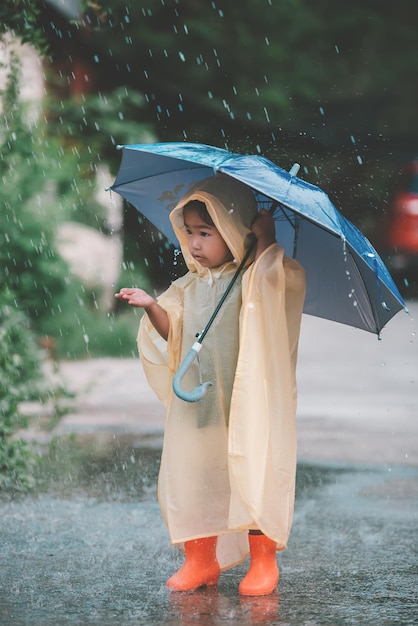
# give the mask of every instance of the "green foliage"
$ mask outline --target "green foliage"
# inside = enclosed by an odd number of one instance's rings
[[[60,138],[64,146],[69,145],[80,146],[81,141],[85,149],[78,148],[78,155],[81,168],[86,171],[93,170],[97,162],[104,161],[111,165],[111,170],[116,171],[120,161],[120,154],[115,148],[117,144],[125,144],[152,141],[156,141],[150,126],[136,121],[141,118],[144,105],[144,99],[142,95],[133,89],[128,90],[124,87],[119,87],[107,93],[87,94],[75,99],[65,99],[49,98],[46,105],[48,113],[48,129],[50,134]],[[51,75],[52,82],[59,86],[59,80]]]
[[[239,152],[259,152],[287,168],[295,161],[302,164],[301,176],[327,191],[346,215],[361,227],[366,223],[373,227],[383,210],[399,160],[415,155],[418,130],[416,64],[416,25],[418,18],[418,3],[404,0],[396,4],[368,0],[345,4],[322,0],[313,3],[306,0],[201,0],[148,0],[145,6],[132,0],[101,0],[104,19],[101,29],[83,34],[74,31],[65,43],[52,32],[48,36],[56,59],[60,59],[64,77],[71,85],[72,77],[65,61],[77,38],[77,49],[103,95],[121,87],[129,92],[143,94],[146,104],[139,110],[131,111],[128,119],[153,124],[160,141],[187,140],[213,144]],[[111,131],[116,143],[121,143],[116,132]]]
[[[43,29],[39,22],[39,18],[43,2],[40,0],[2,0],[0,8],[0,38],[6,33],[10,33],[19,38],[22,43],[29,43],[42,52],[46,52],[46,43]]]
[[[238,131],[244,127],[256,131],[263,127],[276,131],[284,128],[309,134],[313,123],[320,131],[326,121],[321,117],[320,106],[359,102],[378,97],[374,114],[368,121],[374,132],[386,132],[389,119],[393,125],[390,131],[418,129],[415,111],[410,107],[417,97],[416,66],[416,25],[418,17],[418,3],[402,0],[398,3],[381,3],[371,0],[341,4],[330,0],[319,0],[314,3],[303,0],[220,0],[216,2],[187,0],[148,0],[146,8],[131,0],[103,0],[102,6],[108,15],[108,28],[94,37],[95,54],[107,71],[110,81],[118,80],[144,93],[161,127],[179,135],[183,129],[190,135],[212,136],[214,120]],[[343,121],[350,123],[350,110]],[[356,127],[364,118],[354,120]],[[393,114],[402,110],[404,115]]]
[[[45,310],[50,306],[53,292],[59,292],[63,290],[62,264],[54,255],[49,245],[52,236],[51,225],[42,212],[42,195],[45,185],[45,157],[34,158],[34,144],[37,140],[37,133],[31,133],[24,123],[22,107],[18,104],[19,69],[17,59],[12,56],[8,85],[3,95],[4,129],[0,147],[0,206],[3,214],[0,223],[0,489],[25,489],[31,487],[34,459],[31,448],[26,441],[16,438],[19,430],[27,425],[20,411],[20,404],[28,399],[39,398],[42,380],[41,359],[33,331]]]
[[[34,464],[34,459],[30,446],[24,441],[16,438],[17,431],[26,426],[26,421],[20,412],[19,407],[21,402],[39,397],[41,381],[41,373],[39,369],[40,355],[36,345],[27,319],[17,306],[12,292],[3,287],[0,291],[0,490],[24,490],[32,485],[32,472]]]
[[[28,424],[19,410],[21,403],[30,400],[49,399],[56,403],[64,390],[46,389],[36,337],[47,334],[57,339],[57,356],[81,357],[107,353],[118,355],[124,352],[132,353],[138,320],[134,316],[114,318],[96,310],[94,295],[88,292],[79,281],[69,275],[67,266],[55,250],[55,232],[63,220],[76,213],[78,206],[93,193],[89,185],[83,185],[82,171],[76,151],[63,149],[60,141],[47,133],[47,126],[41,121],[30,129],[26,122],[23,108],[19,101],[19,67],[16,58],[12,57],[8,84],[3,95],[4,128],[0,143],[0,206],[3,214],[0,223],[0,490],[27,489],[32,485],[32,472],[35,461],[31,447],[26,441],[16,438],[19,430]]]
[[[57,155],[60,151],[59,146],[51,142],[35,129],[28,129],[23,120],[23,112],[17,98],[19,77],[17,60],[13,59],[10,72],[9,83],[3,98],[5,110],[5,133],[0,150],[0,175],[2,182],[0,189],[0,205],[2,209],[2,219],[0,225],[0,288],[7,284],[14,293],[18,304],[28,315],[35,327],[39,326],[43,315],[49,311],[55,296],[65,290],[66,265],[57,254],[54,247],[54,229],[59,217],[51,218],[50,205],[55,198],[47,189],[55,179],[58,186],[62,181],[62,175]]]
[[[76,278],[69,273],[69,269],[56,250],[56,232],[62,222],[71,219],[98,227],[104,222],[104,209],[94,202],[95,168],[109,138],[108,133],[97,132],[96,125],[111,129],[116,117],[122,116],[128,106],[135,107],[141,103],[138,98],[129,104],[119,92],[108,98],[93,97],[79,107],[77,103],[59,103],[64,124],[56,113],[48,126],[42,119],[35,127],[29,128],[24,119],[24,111],[18,99],[19,81],[19,69],[16,59],[12,59],[9,80],[3,99],[5,112],[5,132],[0,150],[0,174],[3,184],[0,188],[0,205],[4,214],[0,224],[0,287],[7,285],[13,290],[17,304],[29,317],[32,328],[38,336],[47,335],[56,339],[56,357],[77,358],[107,354],[116,356],[131,355],[134,345],[138,321],[132,313],[124,315],[109,315],[99,308],[100,293],[89,290]],[[125,280],[147,282],[143,267],[133,265],[133,270],[125,271]],[[134,127],[138,130],[138,124],[127,125],[127,133]],[[82,121],[84,114],[91,121],[85,126]]]
[[[48,46],[45,34],[45,30],[42,20],[42,14],[46,7],[46,0],[2,0],[0,8],[0,40],[7,32],[20,40],[23,44],[28,43],[38,50],[42,54],[48,53]],[[99,3],[95,0],[80,0],[79,6],[80,10],[80,15],[74,21],[75,26],[79,23],[91,28],[93,24],[99,25],[104,18]]]

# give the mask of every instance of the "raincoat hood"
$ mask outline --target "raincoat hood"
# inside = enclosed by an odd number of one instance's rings
[[[189,201],[196,200],[203,202],[215,226],[220,233],[232,254],[235,263],[239,264],[246,253],[251,233],[251,224],[257,214],[257,205],[254,195],[248,186],[223,174],[216,174],[193,185],[182,197],[170,214],[170,220],[179,242],[187,266],[190,271],[200,274],[207,272],[192,256],[188,250],[187,237],[184,225],[183,208]]]

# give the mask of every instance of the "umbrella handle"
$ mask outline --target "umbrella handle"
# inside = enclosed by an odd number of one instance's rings
[[[199,385],[189,392],[185,390],[181,387],[181,381],[191,366],[198,354],[203,344],[197,341],[192,346],[180,365],[175,375],[174,374],[172,385],[174,393],[181,399],[187,402],[196,402],[202,400],[209,386],[213,386],[211,382],[206,382]]]

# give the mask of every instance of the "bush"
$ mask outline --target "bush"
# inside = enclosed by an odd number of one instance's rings
[[[0,288],[6,285],[13,291],[18,305],[27,315],[36,330],[40,326],[43,316],[48,316],[54,297],[64,292],[66,288],[65,277],[68,271],[65,263],[56,252],[54,244],[54,227],[63,219],[58,206],[53,213],[49,205],[54,202],[54,196],[50,191],[51,183],[57,182],[61,175],[58,145],[47,142],[40,125],[37,130],[28,128],[24,122],[23,106],[18,103],[19,81],[18,60],[13,57],[7,87],[3,96],[5,129],[0,151],[0,174],[2,182],[0,189],[0,203],[2,214],[0,225]]]
[[[35,342],[26,317],[16,306],[16,301],[9,290],[3,289],[0,293],[0,490],[11,489],[23,490],[29,488],[32,484],[32,470],[35,461],[31,448],[25,441],[16,439],[16,433],[28,424],[21,414],[19,408],[20,403],[39,397],[41,388],[42,374],[40,367],[40,354]]]
[[[96,296],[68,273],[68,267],[55,249],[55,232],[61,223],[77,216],[84,222],[99,226],[104,222],[100,207],[94,200],[95,165],[93,160],[80,155],[76,145],[82,143],[80,137],[56,136],[43,118],[31,126],[25,120],[24,106],[19,102],[19,64],[17,58],[12,56],[6,89],[1,93],[2,123],[0,130],[0,207],[2,217],[0,224],[0,490],[25,490],[32,486],[35,455],[30,445],[19,437],[19,431],[28,424],[20,409],[22,403],[29,400],[57,399],[55,391],[46,389],[38,343],[43,334],[56,339],[56,356],[70,358],[93,356],[130,356],[135,354],[135,339],[139,318],[136,311],[128,310],[117,315],[98,310]],[[132,266],[126,272],[121,284],[133,284],[140,273],[139,283],[144,285],[143,272]],[[101,114],[106,118],[109,112],[107,107]],[[71,128],[78,131],[76,118]]]
[[[0,39],[7,33],[12,32],[24,43],[29,43],[43,53],[46,49],[46,43],[43,28],[39,23],[40,7],[40,3],[26,0],[3,0],[0,7]]]
[[[46,209],[51,198],[48,188],[52,174],[56,173],[55,182],[60,180],[59,144],[48,145],[41,126],[37,129],[29,129],[24,121],[24,110],[18,99],[19,83],[19,65],[17,59],[12,57],[8,83],[2,96],[4,125],[0,137],[0,204],[2,215],[0,222],[0,489],[27,489],[33,484],[32,471],[35,459],[31,446],[25,441],[18,438],[18,431],[28,425],[20,410],[21,403],[30,400],[39,400],[45,391],[41,357],[37,342],[38,335],[43,332],[43,325],[53,309],[53,300],[66,292],[67,265],[54,251],[54,226],[60,218],[57,210],[53,219]]]
[[[45,335],[55,338],[57,358],[82,358],[88,356],[130,356],[134,350],[138,319],[131,311],[119,310],[117,315],[109,314],[99,308],[100,294],[89,289],[69,273],[69,268],[56,250],[55,242],[57,227],[69,218],[96,227],[104,223],[103,209],[94,201],[95,163],[100,157],[100,135],[91,123],[83,132],[89,149],[79,152],[77,145],[83,131],[79,124],[80,107],[65,102],[65,124],[61,124],[54,118],[48,125],[41,119],[35,128],[28,128],[24,121],[24,110],[18,101],[19,81],[18,64],[16,58],[12,63],[8,85],[3,97],[6,124],[0,151],[0,205],[4,214],[0,224],[0,287],[7,285],[13,290],[18,305],[29,318],[32,328],[39,338]],[[117,132],[109,104],[126,107],[125,99],[116,94],[113,99],[89,99],[83,108],[88,119],[96,119],[97,123]],[[148,285],[145,267],[136,263],[123,271],[119,286],[135,284]]]

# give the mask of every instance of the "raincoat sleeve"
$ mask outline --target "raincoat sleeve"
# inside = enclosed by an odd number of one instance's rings
[[[296,465],[296,435],[295,424],[296,402],[296,361],[300,327],[305,291],[305,278],[303,269],[295,260],[285,258],[282,248],[273,243],[247,271],[243,280],[243,301],[240,320],[240,348],[231,404],[229,436],[230,473],[231,487],[230,523],[232,527],[245,524],[258,528],[275,540],[279,550],[286,546],[293,513]]]
[[[183,290],[184,280],[180,279],[172,284],[158,299],[158,303],[165,309],[169,317],[169,334],[166,342],[157,332],[150,321],[146,313],[142,317],[137,338],[137,343],[140,357],[148,383],[162,403],[167,407],[171,393],[172,378],[180,363],[182,338],[183,316]]]

